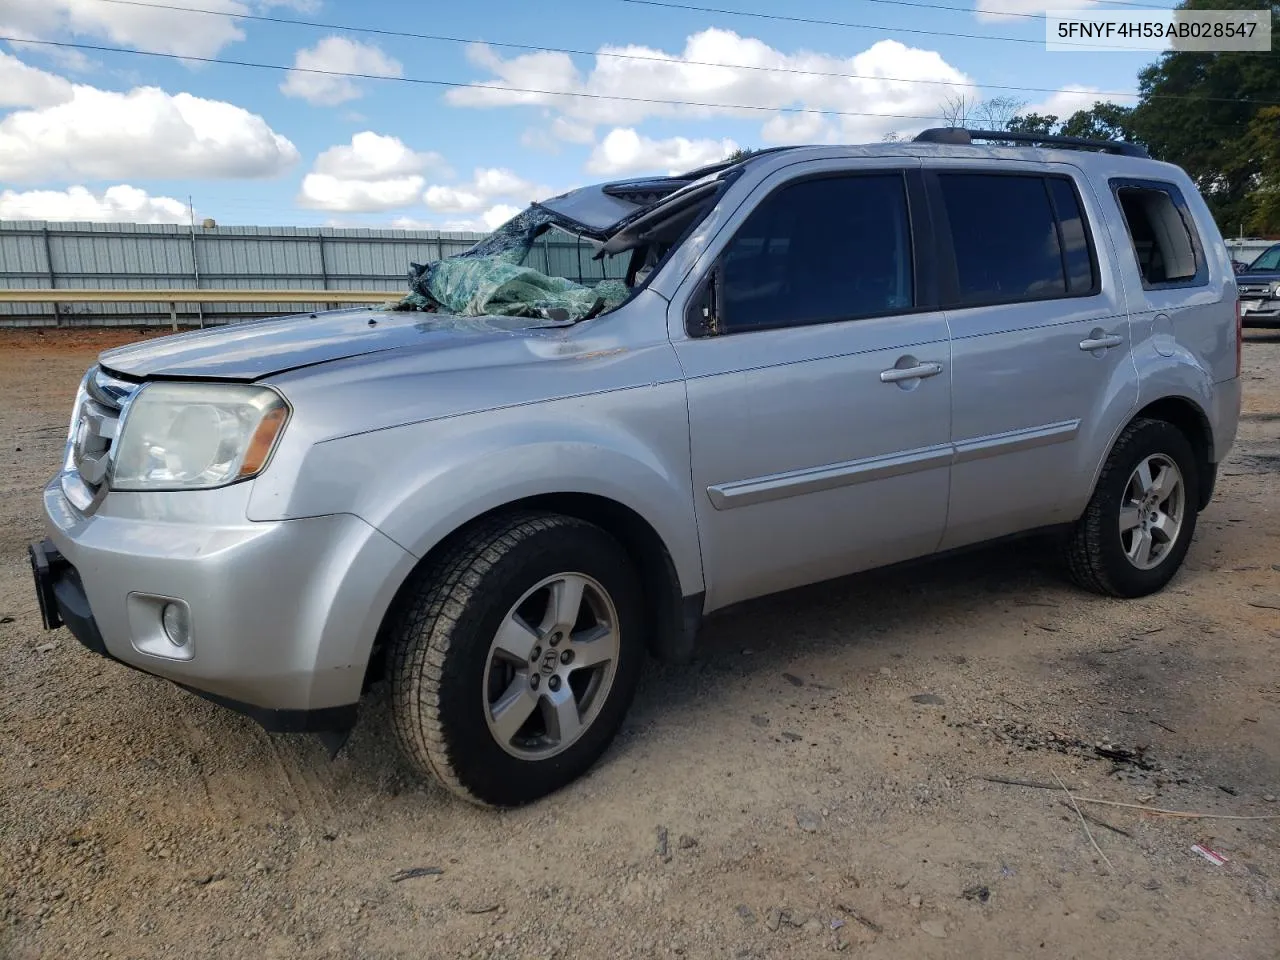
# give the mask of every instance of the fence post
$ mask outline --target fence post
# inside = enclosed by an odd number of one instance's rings
[[[330,290],[330,284],[326,259],[326,248],[324,235],[321,232],[318,236],[319,255],[322,283],[322,290]],[[326,307],[331,310],[336,308],[337,304],[332,302],[327,302]]]
[[[195,290],[200,288],[200,277],[198,265],[196,235],[195,231],[193,202],[189,196],[190,228],[190,238]],[[203,329],[203,305],[197,301],[198,325]]]
[[[47,223],[42,229],[43,241],[50,289],[57,289],[56,276],[51,254],[51,244]],[[55,327],[59,327],[61,323],[61,317],[58,303],[54,301],[52,305],[55,321]]]
[[[178,330],[178,325],[176,311],[176,302],[171,301],[169,304],[170,317],[171,321],[171,328],[174,332]]]

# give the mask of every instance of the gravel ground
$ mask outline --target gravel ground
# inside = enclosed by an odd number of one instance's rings
[[[334,762],[312,738],[277,737],[172,686],[87,654],[67,632],[41,632],[24,547],[42,535],[38,492],[56,467],[76,382],[99,349],[138,334],[120,331],[0,331],[0,848],[0,957],[365,958],[814,958],[835,951],[863,957],[1275,958],[1280,940],[1280,820],[1184,819],[1080,802],[1093,843],[1057,779],[1079,796],[1246,818],[1280,815],[1280,350],[1280,338],[1252,333],[1245,347],[1246,389],[1241,433],[1181,574],[1163,594],[1130,603],[1098,598],[1066,586],[1045,544],[1030,542],[802,589],[725,612],[706,623],[699,661],[685,669],[650,665],[623,734],[590,776],[556,796],[516,812],[479,811],[414,778],[396,756],[382,702],[372,697],[350,742]],[[1217,866],[1190,849],[1204,842],[1228,858]],[[1031,780],[1052,790],[985,780]]]

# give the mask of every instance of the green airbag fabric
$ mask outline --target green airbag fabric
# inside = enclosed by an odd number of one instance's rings
[[[547,212],[532,206],[462,254],[425,264],[411,264],[409,275],[410,292],[395,309],[442,312],[460,316],[502,316],[539,318],[562,322],[575,322],[615,308],[630,294],[623,280],[606,280],[589,287],[563,278],[550,276],[523,264],[537,237],[550,228],[553,217]]]

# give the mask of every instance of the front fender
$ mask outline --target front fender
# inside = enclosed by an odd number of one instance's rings
[[[322,442],[308,450],[283,513],[289,518],[344,513],[357,515],[419,558],[464,524],[496,508],[531,497],[550,494],[587,494],[607,498],[633,510],[652,526],[667,548],[685,597],[703,591],[703,574],[694,513],[689,463],[687,407],[682,383],[666,383],[418,423]]]

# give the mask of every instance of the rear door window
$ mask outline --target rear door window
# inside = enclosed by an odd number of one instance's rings
[[[939,172],[937,182],[948,225],[955,266],[955,301],[958,306],[992,305],[1090,294],[1097,290],[1097,271],[1088,226],[1072,182],[1064,177],[979,172]]]
[[[1068,292],[1073,295],[1087,294],[1093,291],[1096,281],[1096,276],[1086,223],[1074,186],[1065,178],[1054,177],[1046,180],[1059,229],[1059,234],[1067,281]]]

